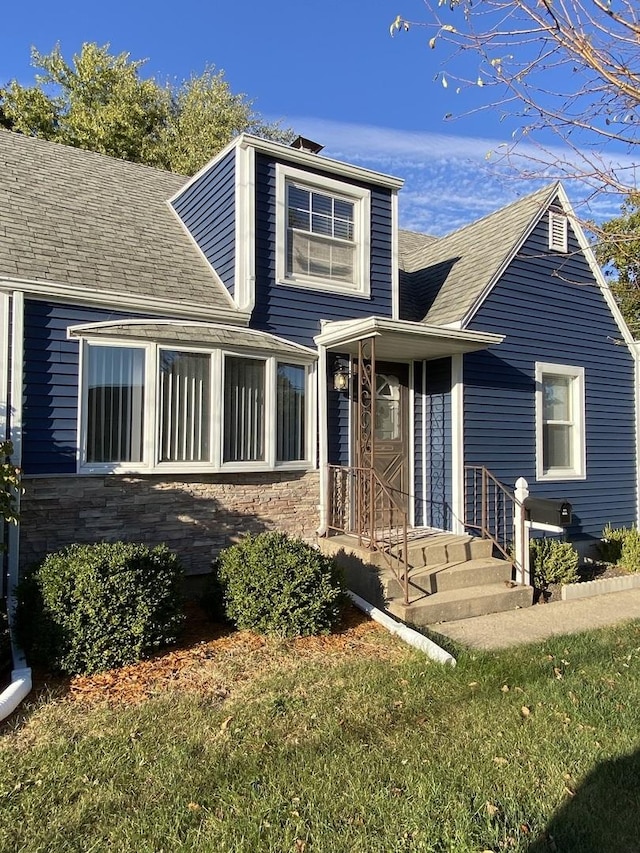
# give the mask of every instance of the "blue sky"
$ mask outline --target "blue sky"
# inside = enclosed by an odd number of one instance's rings
[[[28,85],[34,79],[29,57],[32,45],[45,54],[58,42],[68,60],[84,41],[109,42],[113,52],[128,51],[134,59],[148,58],[146,71],[162,80],[180,80],[201,72],[207,63],[224,70],[233,91],[247,93],[261,113],[325,145],[324,154],[405,178],[405,186],[400,197],[400,226],[439,235],[492,211],[538,186],[518,179],[509,169],[495,167],[487,154],[509,139],[515,124],[502,120],[497,109],[477,112],[452,122],[443,120],[447,112],[461,113],[477,104],[478,92],[455,94],[452,88],[445,89],[434,77],[441,68],[439,51],[428,50],[428,33],[418,28],[391,39],[388,28],[398,13],[413,21],[426,18],[422,0],[326,0],[315,4],[285,0],[236,0],[234,5],[216,0],[205,3],[188,0],[169,5],[148,0],[115,0],[102,4],[62,0],[57,3],[26,0],[5,5],[0,33],[0,86],[15,78]],[[591,213],[599,219],[618,213],[616,199],[600,200]],[[579,188],[568,188],[575,202],[582,198]]]

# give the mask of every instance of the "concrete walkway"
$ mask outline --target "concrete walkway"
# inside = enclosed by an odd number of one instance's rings
[[[576,633],[640,618],[640,588],[571,601],[558,601],[526,608],[455,621],[429,625],[430,629],[469,647],[488,650],[541,641],[551,636]]]

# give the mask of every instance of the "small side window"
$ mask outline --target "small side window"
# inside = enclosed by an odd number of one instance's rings
[[[583,368],[561,365],[536,363],[537,479],[582,479],[585,475],[585,393]]]

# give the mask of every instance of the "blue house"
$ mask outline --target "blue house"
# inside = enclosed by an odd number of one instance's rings
[[[218,550],[245,533],[277,528],[375,564],[388,601],[399,595],[398,615],[415,618],[406,606],[450,600],[452,609],[422,615],[423,622],[462,614],[481,586],[502,588],[503,606],[523,606],[531,591],[511,582],[511,566],[506,560],[518,511],[512,489],[523,477],[532,495],[571,504],[571,519],[562,530],[584,550],[599,538],[604,524],[630,525],[638,522],[637,409],[637,351],[560,184],[554,184],[441,239],[398,230],[399,179],[324,157],[305,139],[290,147],[242,134],[191,179],[4,131],[0,135],[0,436],[11,438],[24,478],[20,528],[9,531],[9,572],[12,583],[22,567],[71,542],[122,538],[169,543],[192,573],[205,572]]]

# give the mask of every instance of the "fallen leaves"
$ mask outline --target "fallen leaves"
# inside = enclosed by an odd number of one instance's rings
[[[346,609],[340,626],[334,634],[299,638],[287,641],[270,640],[248,631],[234,631],[209,622],[198,606],[192,603],[187,611],[187,628],[180,646],[138,663],[90,676],[77,676],[64,683],[62,690],[66,690],[66,697],[87,706],[102,704],[139,704],[162,690],[199,691],[215,702],[224,702],[237,682],[263,672],[269,657],[288,656],[294,661],[318,658],[325,662],[332,658],[339,659],[355,654],[361,657],[379,658],[393,656],[399,649],[380,641],[387,635],[382,627],[351,606]],[[223,664],[233,670],[232,677],[223,677],[219,671]],[[40,687],[50,687],[53,680],[39,675]],[[226,732],[231,717],[221,725],[221,732]],[[238,663],[234,668],[229,666],[229,661]]]

